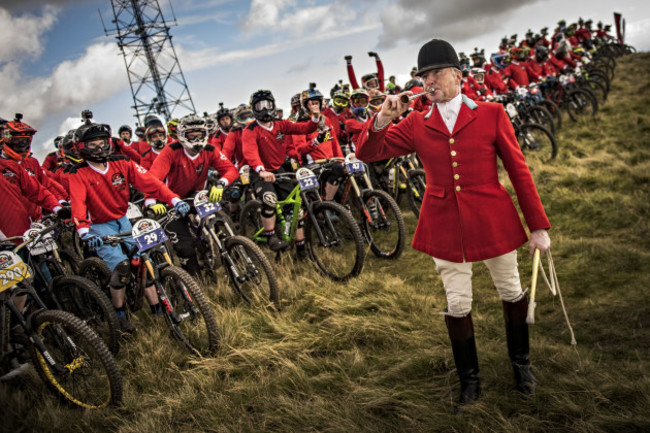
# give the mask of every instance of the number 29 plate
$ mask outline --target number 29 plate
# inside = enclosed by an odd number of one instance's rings
[[[168,240],[168,238],[161,225],[157,221],[150,219],[140,219],[135,225],[132,230],[133,238],[137,245],[140,251],[145,251]]]

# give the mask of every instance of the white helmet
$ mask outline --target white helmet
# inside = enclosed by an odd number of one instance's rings
[[[205,119],[194,114],[190,114],[181,118],[178,124],[177,129],[178,140],[186,149],[198,152],[206,146],[208,141],[208,130]]]
[[[219,126],[216,116],[216,114],[212,114],[210,115],[204,116],[204,120],[205,120],[208,133],[209,136],[213,135],[217,130]]]

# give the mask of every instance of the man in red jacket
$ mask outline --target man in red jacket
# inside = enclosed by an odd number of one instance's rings
[[[299,156],[293,143],[285,142],[285,135],[304,135],[314,132],[317,128],[320,118],[313,115],[311,121],[295,123],[288,120],[274,121],[275,115],[275,100],[271,92],[267,90],[259,90],[251,95],[250,104],[256,121],[250,123],[244,130],[242,136],[243,155],[251,167],[251,182],[256,195],[262,200],[262,220],[264,227],[264,233],[268,240],[268,245],[274,252],[286,249],[288,245],[275,235],[276,205],[278,198],[278,193],[285,197],[290,193],[281,185],[275,185],[275,174],[285,171],[282,166],[287,158],[298,160]]]
[[[70,171],[69,180],[72,214],[80,238],[105,261],[112,273],[110,281],[110,293],[122,331],[129,333],[136,330],[127,317],[124,305],[125,287],[131,275],[128,258],[119,246],[112,246],[103,243],[102,237],[131,230],[131,225],[126,215],[130,193],[130,185],[175,207],[184,216],[189,210],[189,205],[183,201],[160,181],[136,163],[120,155],[111,156],[110,129],[108,125],[87,122],[76,130],[73,140],[85,162],[78,164]],[[158,311],[159,304],[154,285],[144,288],[145,293],[153,312]],[[126,243],[132,248],[136,246],[132,239]]]
[[[227,158],[216,148],[208,144],[208,131],[205,118],[194,115],[188,115],[180,119],[177,128],[178,141],[168,145],[162,150],[151,167],[150,173],[159,180],[164,181],[169,188],[183,198],[189,197],[198,190],[206,189],[209,168],[215,168],[221,177],[216,186],[211,187],[209,198],[211,202],[217,202],[221,200],[224,188],[238,178],[239,174],[237,170]],[[200,270],[195,251],[193,238],[189,230],[188,219],[178,219],[167,224],[165,230],[170,233],[172,244],[184,269],[194,276],[200,276]],[[158,215],[166,212],[166,206],[156,204],[155,199],[148,198],[144,201],[146,206],[151,206]]]
[[[514,187],[519,204],[531,233],[529,244],[531,254],[536,247],[545,252],[551,245],[546,231],[550,225],[508,117],[500,103],[473,102],[459,93],[461,75],[458,58],[452,46],[445,41],[433,39],[421,48],[418,57],[418,71],[434,105],[428,114],[413,112],[397,125],[391,123],[409,106],[400,102],[399,96],[388,96],[381,111],[366,124],[360,136],[356,156],[363,160],[372,161],[417,152],[426,172],[427,186],[420,217],[413,241],[413,247],[432,256],[445,288],[448,306],[445,316],[461,386],[461,405],[476,400],[480,394],[479,370],[471,315],[472,296],[471,275],[472,262],[484,261],[502,300],[505,314],[508,349],[518,388],[523,393],[532,394],[537,386],[530,367],[527,326],[525,320],[528,304],[518,277],[516,251],[528,238],[512,200],[498,179],[497,156],[501,159]]]

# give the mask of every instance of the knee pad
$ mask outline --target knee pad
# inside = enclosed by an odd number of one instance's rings
[[[130,281],[131,275],[130,269],[130,265],[128,260],[123,260],[116,266],[111,275],[109,284],[112,288],[116,289],[120,289],[124,287]]]
[[[276,212],[277,196],[275,192],[265,191],[262,196],[262,210],[261,212],[264,217],[272,217]]]

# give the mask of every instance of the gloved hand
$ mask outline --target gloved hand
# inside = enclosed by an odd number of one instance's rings
[[[373,57],[378,57],[378,54],[375,52],[371,52],[373,51],[369,52],[368,51],[368,56]]]
[[[70,219],[71,217],[71,208],[68,206],[64,206],[56,212],[56,214],[58,218],[63,220]]]
[[[148,208],[153,211],[155,215],[162,215],[166,214],[167,210],[167,208],[164,204],[158,203],[157,203],[153,205]]]
[[[190,210],[190,208],[189,204],[183,201],[179,201],[175,206],[175,210],[182,216],[184,217]]]
[[[103,245],[103,241],[102,238],[96,235],[93,235],[89,233],[85,233],[81,238],[83,242],[84,241],[91,250],[97,249]]]
[[[312,145],[316,147],[320,144],[326,141],[330,140],[330,129],[322,131],[312,140]]]
[[[351,62],[352,58],[352,56],[351,55],[348,55],[344,56],[344,58],[347,62]]]
[[[223,194],[223,192],[225,187],[222,182],[218,182],[217,184],[213,186],[210,190],[209,197],[209,202],[211,203],[215,203],[221,201]]]

